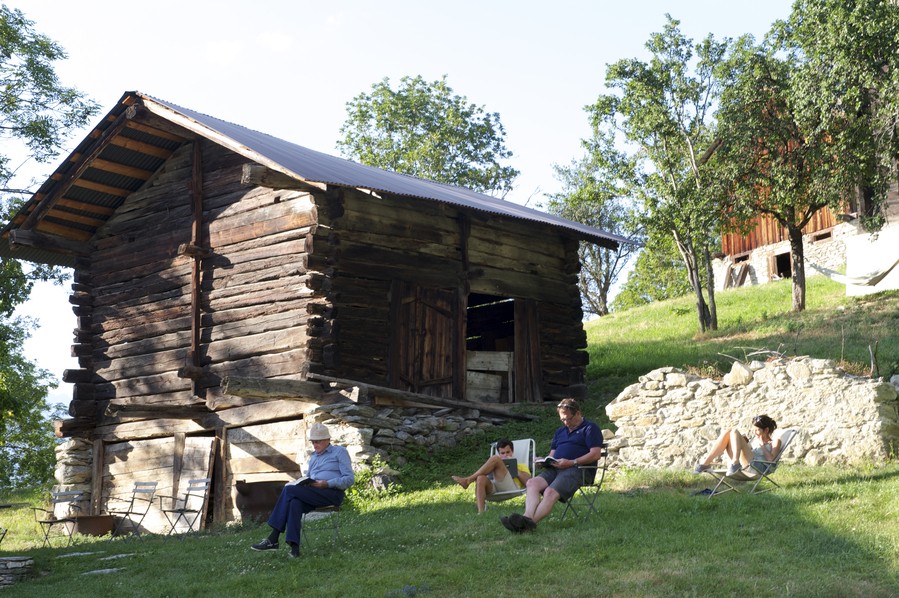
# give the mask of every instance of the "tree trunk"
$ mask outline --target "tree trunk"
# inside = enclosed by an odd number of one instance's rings
[[[702,333],[706,332],[710,320],[708,307],[705,301],[698,268],[698,262],[695,249],[690,243],[685,242],[676,231],[672,231],[676,245],[684,261],[687,270],[688,280],[696,296],[697,300],[696,305],[700,331]]]
[[[708,295],[709,318],[708,325],[711,330],[717,330],[717,312],[714,285],[714,274],[711,262],[711,256],[708,244],[703,244],[703,257],[706,273],[706,288]]]
[[[804,256],[804,248],[802,234],[802,229],[795,227],[788,227],[791,251],[792,302],[792,311],[797,312],[804,311],[806,290],[805,279]]]

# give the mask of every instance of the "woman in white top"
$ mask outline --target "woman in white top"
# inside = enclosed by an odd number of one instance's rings
[[[693,473],[701,473],[711,468],[711,463],[726,452],[730,463],[726,475],[732,475],[751,466],[760,471],[768,473],[774,469],[761,461],[774,461],[781,449],[781,439],[772,439],[772,435],[777,426],[776,422],[767,415],[757,415],[752,420],[754,437],[750,439],[734,429],[723,432],[713,444],[712,448],[705,458],[696,465]]]

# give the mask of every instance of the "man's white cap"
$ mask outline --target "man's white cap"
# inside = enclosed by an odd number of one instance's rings
[[[315,423],[309,430],[309,440],[330,440],[330,434],[328,428],[324,424],[320,423]]]

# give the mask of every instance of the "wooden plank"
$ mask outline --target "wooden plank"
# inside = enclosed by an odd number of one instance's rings
[[[320,374],[310,373],[309,378],[341,384],[348,386],[357,386],[367,394],[375,397],[382,396],[399,400],[404,400],[445,407],[451,407],[473,409],[478,409],[484,412],[509,418],[527,421],[534,421],[538,417],[526,414],[516,413],[508,409],[497,406],[486,406],[480,403],[455,399],[447,399],[362,383],[356,381],[332,377]]]
[[[503,376],[472,371],[468,371],[466,382],[466,397],[468,401],[498,403],[500,398]]]
[[[513,353],[500,351],[468,351],[466,355],[467,365],[467,370],[475,370],[498,371],[506,372],[512,370],[513,358]]]

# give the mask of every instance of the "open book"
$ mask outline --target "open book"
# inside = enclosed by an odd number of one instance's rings
[[[288,486],[293,485],[305,486],[311,484],[316,481],[306,476],[301,477],[297,479],[287,483]]]
[[[556,467],[560,462],[560,461],[550,456],[545,457],[536,459],[536,464],[545,467],[551,467],[549,468]]]

